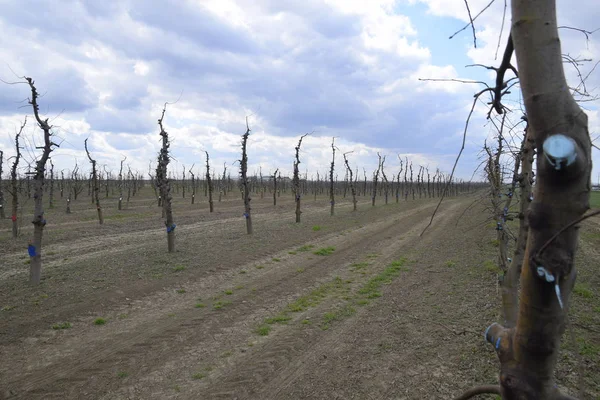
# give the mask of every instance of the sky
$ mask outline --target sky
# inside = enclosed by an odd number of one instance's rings
[[[475,21],[477,48],[470,27],[448,39],[469,21],[464,0],[183,0],[173,1],[137,0],[107,1],[81,0],[0,0],[0,79],[11,83],[23,76],[33,77],[40,95],[40,110],[50,121],[59,146],[51,155],[57,170],[71,170],[76,162],[85,170],[90,168],[84,149],[84,139],[98,164],[115,175],[123,158],[132,170],[147,173],[150,165],[154,171],[160,140],[157,122],[165,102],[169,102],[163,124],[171,137],[172,171],[180,175],[184,167],[202,175],[207,150],[214,169],[237,170],[246,116],[251,128],[248,151],[250,173],[271,174],[277,167],[283,175],[291,175],[295,146],[300,135],[311,132],[302,145],[300,170],[312,177],[325,174],[331,162],[331,143],[333,136],[337,147],[336,174],[344,179],[342,152],[347,152],[351,166],[370,177],[377,164],[377,153],[385,155],[387,176],[398,172],[400,158],[408,157],[416,165],[449,172],[459,150],[466,119],[479,84],[423,81],[419,78],[479,80],[493,84],[493,73],[467,64],[499,65],[510,26],[510,3],[503,22],[504,1],[497,0]],[[30,117],[24,132],[23,169],[38,156],[41,133],[33,122],[27,85],[0,84],[0,148],[8,159],[14,154],[13,136],[27,113]],[[560,29],[563,53],[584,60],[579,68],[586,81],[587,93],[599,96],[600,68],[593,69],[600,56],[600,30],[588,38],[576,30]],[[493,139],[494,124],[487,120],[487,100],[478,104],[468,130],[465,150],[455,174],[461,179],[482,178],[479,158],[484,141]],[[557,0],[559,24],[591,31],[600,27],[600,9],[594,0],[580,0],[574,8],[568,0]],[[581,102],[589,117],[590,134],[595,138],[600,134],[599,101]],[[522,116],[518,86],[505,103],[511,110],[506,117],[516,125]],[[469,0],[471,12],[477,15],[491,0]],[[578,86],[577,69],[565,64],[569,85]],[[600,174],[600,153],[594,149],[594,182]],[[515,126],[515,142],[522,133],[523,124]]]

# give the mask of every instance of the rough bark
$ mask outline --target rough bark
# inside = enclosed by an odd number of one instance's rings
[[[206,159],[206,185],[208,193],[209,208],[209,212],[213,212],[214,210],[213,197],[213,188],[212,181],[210,173],[210,170],[209,155],[207,151],[205,151]]]
[[[161,116],[158,122],[162,142],[162,146],[159,155],[156,176],[157,182],[162,200],[163,213],[165,220],[167,235],[168,252],[171,253],[175,251],[175,226],[172,211],[172,197],[170,183],[168,176],[168,165],[170,161],[169,150],[170,144],[168,134],[163,126],[163,122],[166,110],[167,103],[164,104]]]
[[[118,206],[118,210],[121,211],[122,210],[123,190],[123,164],[126,159],[126,157],[124,157],[122,161],[121,159],[120,165],[119,176],[118,175],[119,183],[119,193]]]
[[[343,154],[344,161],[349,175],[349,183],[353,201],[353,211],[356,211],[357,209],[356,189],[355,186],[353,179],[353,173],[346,155],[351,153],[353,152],[347,152]]]
[[[11,189],[9,189],[12,199],[11,217],[12,223],[12,237],[15,238],[18,236],[18,223],[17,219],[19,202],[18,199],[19,190],[18,185],[17,169],[21,156],[21,148],[19,142],[20,136],[27,122],[27,118],[25,117],[24,121],[15,137],[15,147],[16,155],[11,168]]]
[[[537,182],[528,214],[529,232],[521,274],[521,295],[518,320],[514,329],[494,324],[487,329],[486,338],[495,345],[501,366],[500,377],[502,399],[560,399],[566,397],[559,392],[554,383],[554,371],[560,346],[560,339],[564,329],[565,315],[576,276],[574,261],[577,247],[578,228],[575,224],[589,208],[589,198],[591,187],[591,143],[586,115],[574,101],[568,88],[564,74],[556,18],[555,0],[513,0],[512,5],[512,39],[517,58],[522,93],[530,129],[528,133],[535,144],[538,156],[536,162]]]
[[[273,175],[273,205],[276,206],[277,204],[277,189],[278,191],[277,182],[277,177],[278,169],[276,169]]]
[[[98,175],[96,166],[97,164],[96,160],[92,159],[87,146],[87,139],[85,139],[84,144],[87,156],[90,161],[92,165],[92,179],[93,197],[96,207],[98,216],[99,224],[101,225],[104,223],[102,210],[99,198],[99,193],[100,187],[99,189]]]
[[[372,206],[375,206],[375,202],[377,193],[377,187],[379,178],[379,174],[381,166],[381,155],[377,152],[378,158],[378,167],[374,174],[373,173],[373,178],[372,199]]]
[[[3,188],[3,182],[2,180],[4,155],[3,151],[0,150],[0,220],[4,220],[5,218],[5,204]]]
[[[42,265],[42,260],[41,256],[43,232],[46,222],[44,215],[43,203],[45,168],[48,159],[53,146],[58,146],[51,141],[51,127],[48,123],[48,119],[43,120],[39,115],[38,94],[32,78],[25,77],[31,91],[31,98],[29,102],[33,109],[34,116],[38,126],[42,129],[44,138],[44,144],[42,147],[42,154],[39,158],[36,163],[34,179],[35,186],[34,193],[34,217],[32,222],[34,226],[33,238],[30,242],[29,246],[30,266],[30,284],[39,284],[41,279]]]
[[[247,234],[252,234],[253,232],[251,213],[250,200],[251,202],[250,194],[250,190],[248,182],[247,173],[247,165],[248,161],[247,152],[247,143],[249,135],[251,130],[250,130],[248,122],[248,118],[246,116],[246,132],[242,136],[242,157],[240,163],[240,171],[244,205],[245,211],[244,215],[246,220],[246,226]]]
[[[295,222],[300,224],[301,220],[301,199],[300,186],[299,169],[300,159],[299,154],[301,146],[303,139],[309,134],[305,134],[300,137],[298,144],[295,148],[295,159],[293,165],[293,169],[292,190],[294,194],[295,198],[295,214],[296,218]]]
[[[335,138],[335,136],[332,140],[332,145],[331,143],[332,151],[332,161],[330,167],[330,216],[333,216],[335,211],[334,209],[335,207],[335,202],[334,179],[335,157],[335,151],[336,149],[334,144]]]

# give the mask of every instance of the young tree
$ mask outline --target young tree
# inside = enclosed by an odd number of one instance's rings
[[[119,183],[119,193],[118,206],[118,210],[121,211],[122,210],[123,190],[123,164],[127,157],[125,157],[121,160],[120,164],[119,177],[118,175]]]
[[[385,173],[384,169],[384,165],[386,156],[381,157],[381,172],[383,181],[383,185],[385,202],[386,206],[388,203],[389,183],[389,182]]]
[[[295,202],[296,208],[295,212],[296,218],[296,223],[301,223],[301,197],[300,188],[299,167],[300,161],[299,154],[301,146],[302,140],[309,134],[305,134],[300,137],[298,144],[295,148],[295,159],[293,165],[293,173],[292,188],[295,198]]]
[[[38,285],[41,279],[42,263],[41,252],[42,246],[43,230],[46,224],[46,220],[44,216],[43,200],[45,168],[48,159],[53,146],[59,146],[51,141],[51,127],[48,123],[48,119],[42,120],[39,114],[38,93],[32,78],[26,77],[25,79],[30,87],[31,93],[31,98],[29,102],[33,109],[34,116],[38,125],[43,130],[44,142],[42,149],[42,154],[37,161],[35,169],[34,181],[35,185],[34,194],[34,204],[35,206],[33,223],[34,227],[33,238],[29,245],[28,250],[30,258],[30,283]]]
[[[195,201],[196,189],[196,184],[195,175],[193,172],[193,168],[195,164],[193,164],[189,170],[188,172],[190,173],[191,179],[192,191],[191,204],[193,205]]]
[[[3,160],[4,153],[0,149],[0,220],[1,220],[5,219],[4,198],[3,187],[2,176],[3,170],[3,168],[2,170],[4,158]]]
[[[377,156],[378,154],[378,167],[376,171],[374,172],[373,177],[372,199],[372,206],[375,206],[375,201],[377,193],[377,186],[379,178],[379,174],[381,166],[381,160],[382,160],[381,156],[378,151]]]
[[[97,211],[99,223],[101,226],[103,223],[103,216],[99,198],[99,189],[98,175],[96,165],[97,164],[96,160],[92,159],[88,149],[87,142],[87,137],[84,142],[85,151],[89,160],[92,165],[92,175],[93,197],[95,203]]]
[[[353,211],[357,211],[357,205],[356,192],[355,185],[353,181],[353,174],[352,169],[351,169],[346,155],[352,153],[352,151],[344,153],[343,152],[343,156],[347,171],[349,175],[349,183],[352,196],[353,200]]]
[[[277,202],[277,174],[279,170],[277,169],[276,169],[272,177],[273,177],[273,205],[276,206]]]
[[[175,251],[175,231],[176,225],[173,220],[172,207],[171,203],[172,199],[170,184],[168,177],[168,165],[170,161],[169,150],[170,145],[167,131],[163,128],[163,122],[166,110],[167,103],[164,104],[161,116],[158,120],[158,124],[160,129],[160,135],[162,139],[162,146],[159,155],[156,176],[157,181],[163,203],[163,212],[165,219],[165,223],[167,234],[168,250],[169,254]]]
[[[13,162],[11,169],[11,189],[9,189],[9,193],[11,194],[12,200],[11,218],[12,222],[12,237],[15,238],[18,236],[18,225],[17,218],[19,201],[18,198],[19,193],[17,171],[18,166],[21,156],[21,148],[19,142],[20,137],[27,122],[27,117],[25,117],[24,121],[15,137],[15,147],[16,155]]]
[[[334,178],[335,156],[335,151],[336,149],[334,144],[335,138],[336,137],[332,138],[332,145],[331,143],[332,151],[332,160],[330,168],[330,215],[333,216],[334,214],[335,197],[334,186]]]
[[[246,221],[247,234],[253,234],[251,214],[250,200],[251,202],[250,193],[250,189],[248,184],[247,171],[247,165],[248,161],[247,152],[247,143],[250,132],[248,121],[248,117],[246,117],[246,132],[242,136],[242,157],[240,163],[240,169],[241,181],[244,205],[245,210],[244,214]]]
[[[573,99],[565,79],[556,16],[555,0],[512,0],[512,29],[501,68],[495,70],[503,81],[499,70],[510,68],[510,59],[514,48],[519,68],[519,78],[529,126],[527,134],[535,145],[538,156],[536,160],[537,182],[528,212],[529,232],[520,276],[521,290],[520,302],[514,304],[518,318],[514,327],[492,324],[486,331],[486,339],[494,345],[500,362],[500,387],[487,388],[486,392],[499,393],[503,399],[568,399],[572,397],[561,394],[554,383],[554,373],[570,297],[576,278],[575,258],[578,236],[578,223],[587,216],[583,214],[588,210],[591,185],[591,146],[587,116]],[[493,98],[493,106],[500,115],[503,111],[500,95]]]
[[[212,194],[213,196],[213,187],[210,172],[209,155],[207,151],[205,151],[206,157],[206,183],[208,190],[209,208],[209,212],[213,213],[214,209],[213,200]]]
[[[51,158],[49,159],[51,167],[50,172],[50,179],[49,198],[49,207],[50,209],[54,208],[54,165]]]

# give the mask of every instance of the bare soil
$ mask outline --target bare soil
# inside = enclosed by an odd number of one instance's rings
[[[281,196],[275,208],[270,197],[253,196],[254,235],[246,235],[242,199],[227,197],[209,214],[204,196],[197,196],[197,205],[178,197],[173,207],[176,221],[176,253],[166,254],[166,231],[149,188],[120,212],[116,210],[116,199],[103,199],[106,222],[98,226],[90,199],[84,196],[73,204],[73,214],[66,215],[62,207],[47,211],[42,285],[29,287],[26,243],[32,229],[24,222],[19,239],[10,238],[10,220],[0,221],[0,399],[448,399],[475,385],[495,383],[498,364],[494,350],[482,340],[485,327],[499,319],[495,234],[481,203],[462,213],[476,198],[468,195],[445,200],[430,228],[421,237],[438,199],[418,199],[370,207],[370,199],[361,198],[358,211],[353,213],[349,199],[339,199],[334,217],[329,216],[329,199],[304,197],[302,223],[295,224],[293,198]],[[575,395],[582,375],[587,398],[600,398],[600,296],[599,285],[600,218],[584,222],[577,264],[580,272],[571,311],[572,336],[567,332],[556,377],[560,388]]]

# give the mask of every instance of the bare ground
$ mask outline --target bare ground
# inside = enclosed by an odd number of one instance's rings
[[[477,207],[458,220],[473,198],[447,199],[426,234],[419,237],[435,206],[435,200],[410,201],[372,207],[363,202],[355,214],[347,202],[340,202],[335,216],[330,218],[327,200],[305,200],[302,224],[293,223],[293,202],[282,197],[274,208],[268,198],[254,200],[255,235],[245,236],[240,202],[234,199],[215,204],[218,212],[209,215],[205,204],[191,206],[180,199],[176,205],[177,253],[166,254],[165,232],[152,200],[136,200],[122,215],[108,209],[105,226],[94,224],[94,210],[82,205],[71,217],[57,211],[47,230],[43,284],[35,289],[27,286],[26,235],[16,241],[8,238],[8,222],[0,226],[0,245],[3,250],[0,283],[0,398],[45,399],[59,398],[120,399],[426,399],[452,398],[473,385],[496,382],[497,358],[482,336],[484,328],[499,317],[496,273],[485,261],[495,260],[494,233]],[[567,340],[557,373],[558,383],[568,391],[578,386],[581,365],[589,398],[600,397],[597,275],[600,228],[596,219],[585,225],[578,263],[584,285],[573,299],[574,346]],[[54,324],[70,322],[70,329],[51,329]],[[313,253],[331,247],[326,256]],[[94,324],[100,316],[106,324]]]

